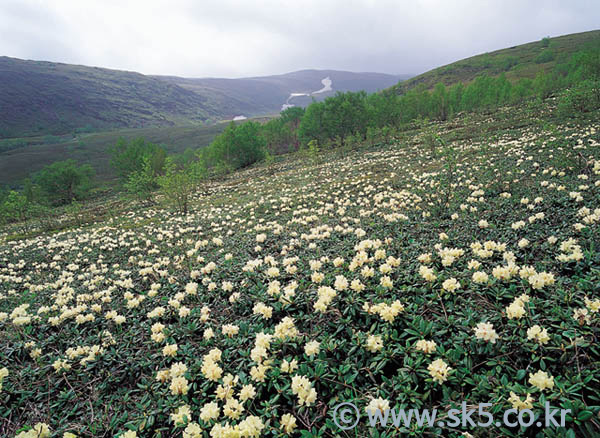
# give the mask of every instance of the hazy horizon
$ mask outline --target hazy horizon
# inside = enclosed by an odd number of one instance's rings
[[[401,4],[393,1],[317,2],[313,0],[299,4],[284,4],[271,0],[252,3],[229,0],[208,0],[198,4],[191,0],[176,0],[171,2],[134,0],[125,2],[115,0],[82,2],[59,0],[50,4],[37,0],[6,0],[0,7],[0,55],[24,59],[66,63],[140,72],[144,74],[199,78],[214,77],[234,78],[282,74],[299,70],[316,69],[387,73],[397,75],[416,74],[474,55],[555,36],[598,29],[600,2],[585,0],[568,2],[552,1],[538,2],[461,0],[453,3],[434,0]]]

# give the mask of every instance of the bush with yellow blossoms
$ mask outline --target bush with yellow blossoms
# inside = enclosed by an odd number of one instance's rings
[[[563,433],[573,436],[594,436],[599,410],[594,388],[599,380],[600,297],[598,293],[600,202],[600,112],[594,111],[567,125],[559,121],[550,100],[532,114],[528,107],[510,106],[488,114],[455,114],[448,122],[429,121],[448,149],[435,154],[423,146],[422,131],[407,123],[372,147],[353,137],[343,151],[319,144],[323,158],[317,165],[293,153],[267,167],[260,164],[208,181],[190,199],[188,215],[181,216],[159,204],[147,208],[125,201],[89,200],[106,217],[78,226],[67,223],[49,234],[33,222],[27,235],[16,234],[12,223],[0,235],[0,434],[13,438],[92,436],[145,437],[157,432],[184,438],[340,435],[330,420],[335,404],[351,400],[360,409],[382,409],[410,402],[408,408],[493,403],[500,409],[543,409],[543,401],[570,406],[574,412]],[[457,435],[455,428],[436,426],[436,430],[412,429],[413,434]],[[517,436],[520,431],[493,427],[472,435]],[[359,437],[372,433],[363,423],[354,433]]]

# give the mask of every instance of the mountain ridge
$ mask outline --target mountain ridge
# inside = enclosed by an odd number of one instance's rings
[[[94,131],[109,129],[136,128],[159,126],[210,124],[240,115],[257,116],[278,113],[289,94],[297,91],[297,86],[318,88],[321,80],[330,72],[336,76],[334,91],[381,90],[399,81],[402,76],[373,73],[358,73],[333,70],[304,70],[278,75],[232,79],[218,78],[186,78],[175,76],[145,75],[137,72],[46,61],[25,60],[1,56],[0,61],[0,83],[5,84],[0,89],[0,138],[20,137],[49,134],[64,134],[75,130]]]
[[[430,89],[440,82],[447,86],[460,82],[468,83],[483,73],[493,76],[505,74],[508,80],[514,81],[524,78],[533,79],[538,72],[550,72],[558,63],[567,62],[573,53],[582,49],[587,45],[600,44],[600,29],[545,38],[484,53],[461,59],[452,63],[435,68],[398,83],[387,90],[402,93],[414,88],[419,87]]]

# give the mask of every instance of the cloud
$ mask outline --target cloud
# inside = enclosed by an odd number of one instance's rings
[[[554,36],[597,28],[600,14],[600,2],[584,0],[564,1],[468,0],[452,1],[430,0],[398,1],[320,0],[283,1],[185,0],[55,0],[51,2],[35,0],[3,0],[0,6],[0,54],[14,57],[82,64],[138,71],[148,74],[164,74],[194,77],[218,76],[233,77],[273,74],[308,68],[326,68],[356,71],[377,71],[393,73],[417,73],[475,54],[539,39],[547,35]]]

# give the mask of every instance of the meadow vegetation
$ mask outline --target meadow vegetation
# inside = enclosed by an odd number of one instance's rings
[[[0,202],[6,225],[0,237],[0,435],[10,437],[140,437],[379,436],[419,436],[592,437],[600,435],[600,294],[600,254],[598,250],[600,215],[600,119],[598,51],[592,48],[530,81],[513,83],[505,77],[482,76],[469,83],[396,93],[342,93],[302,109],[292,107],[270,122],[231,124],[206,148],[170,157],[162,146],[143,139],[123,139],[112,150],[112,162],[126,194],[96,199],[89,187],[90,169],[72,162],[58,163],[38,173],[22,191],[6,191]],[[366,421],[346,433],[333,424],[332,409],[343,401],[353,401],[361,410],[391,407],[439,409],[441,421],[448,409],[491,402],[490,412],[499,416],[508,408],[543,413],[545,402],[570,411],[565,428],[519,427],[470,428],[405,426],[371,429]]]
[[[544,99],[559,97],[557,115],[563,120],[593,111],[600,107],[600,47],[595,45],[574,53],[564,63],[557,63],[551,72],[538,72],[534,80],[525,78],[513,83],[503,74],[494,77],[483,74],[467,84],[459,82],[449,87],[439,82],[431,91],[419,86],[398,95],[395,89],[369,95],[364,92],[339,93],[321,102],[314,102],[305,109],[294,107],[286,109],[279,117],[261,123],[254,121],[236,124],[232,122],[207,147],[196,150],[188,149],[182,154],[171,158],[173,166],[170,176],[189,183],[192,191],[206,175],[221,175],[243,168],[270,157],[300,150],[309,155],[318,150],[347,148],[364,141],[372,144],[381,140],[387,141],[392,134],[413,123],[422,124],[430,120],[444,121],[464,112],[488,112],[506,105],[514,105],[526,102],[539,106]],[[127,193],[152,204],[153,192],[159,188],[158,176],[165,182],[163,173],[167,152],[164,146],[139,138],[127,139],[121,138],[109,150],[110,162]],[[90,190],[89,179],[92,173],[88,166],[78,167],[72,160],[46,166],[31,179],[45,199],[34,199],[39,204],[60,204],[83,198]],[[85,189],[57,186],[71,183],[68,178],[59,182],[56,166],[69,166],[73,177],[75,170],[85,176],[78,184]],[[2,209],[3,201],[0,195],[0,208],[6,221],[18,221],[22,219],[21,210],[15,211],[11,202]],[[45,210],[32,204],[28,211],[46,214]],[[39,176],[54,175],[54,181]],[[176,172],[189,173],[184,178]],[[35,201],[28,195],[29,204]]]
[[[557,116],[557,100],[547,100],[533,111],[526,105],[503,108],[493,114],[463,115],[444,122],[421,122],[378,141],[320,150],[312,140],[312,151],[278,156],[268,163],[214,178],[205,168],[191,190],[175,193],[180,187],[191,187],[171,159],[166,160],[158,198],[176,201],[168,206],[119,201],[110,218],[72,225],[56,233],[32,232],[24,239],[5,234],[0,245],[0,376],[0,433],[4,436],[80,436],[166,437],[349,436],[332,423],[331,410],[338,402],[353,400],[360,407],[436,407],[441,411],[462,404],[492,403],[494,415],[511,407],[542,410],[545,402],[572,410],[565,429],[511,428],[471,429],[406,427],[372,430],[363,422],[351,436],[444,435],[559,437],[596,436],[599,430],[600,350],[598,224],[600,220],[600,135],[597,110],[562,123]]]

